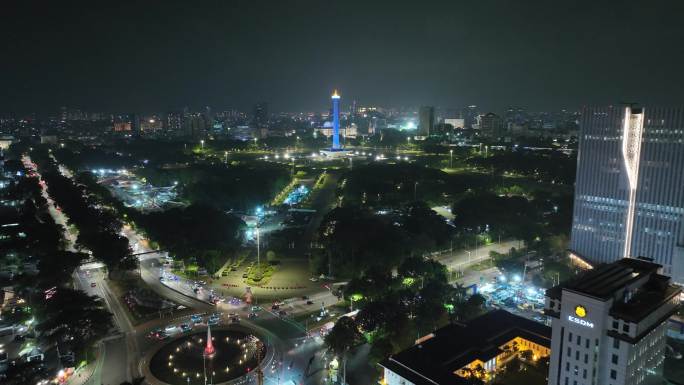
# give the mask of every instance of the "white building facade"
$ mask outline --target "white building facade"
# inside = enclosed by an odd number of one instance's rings
[[[552,317],[552,338],[548,385],[637,385],[662,382],[662,366],[665,355],[665,336],[668,318],[677,310],[680,288],[670,284],[669,277],[659,274],[662,266],[643,260],[629,258],[591,270],[578,279],[567,284],[555,287],[547,291],[545,312]]]

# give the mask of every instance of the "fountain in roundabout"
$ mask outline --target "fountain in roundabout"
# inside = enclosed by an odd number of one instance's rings
[[[245,331],[233,330],[212,330],[208,327],[206,333],[201,332],[187,335],[174,340],[165,345],[154,354],[150,361],[150,373],[160,381],[173,385],[203,384],[218,384],[229,381],[249,373],[256,369],[265,352],[265,347],[257,337]]]

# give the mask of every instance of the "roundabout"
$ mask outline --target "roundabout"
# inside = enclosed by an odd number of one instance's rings
[[[148,372],[159,383],[174,385],[201,384],[217,384],[226,383],[246,375],[256,370],[263,361],[266,354],[266,347],[256,335],[243,328],[219,328],[183,335],[164,344],[150,354]]]

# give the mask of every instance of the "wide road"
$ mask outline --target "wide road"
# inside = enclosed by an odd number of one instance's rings
[[[500,253],[506,253],[513,247],[520,248],[520,241],[514,240],[510,240],[499,243],[495,243],[485,246],[479,247],[473,250],[456,250],[453,252],[445,252],[438,255],[432,256],[432,258],[446,265],[448,269],[455,271],[462,271],[474,264],[481,262],[490,258],[489,253],[493,251]]]

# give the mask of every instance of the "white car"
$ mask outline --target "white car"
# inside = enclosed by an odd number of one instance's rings
[[[167,334],[171,334],[175,333],[178,329],[178,326],[176,325],[167,325],[164,330]]]

